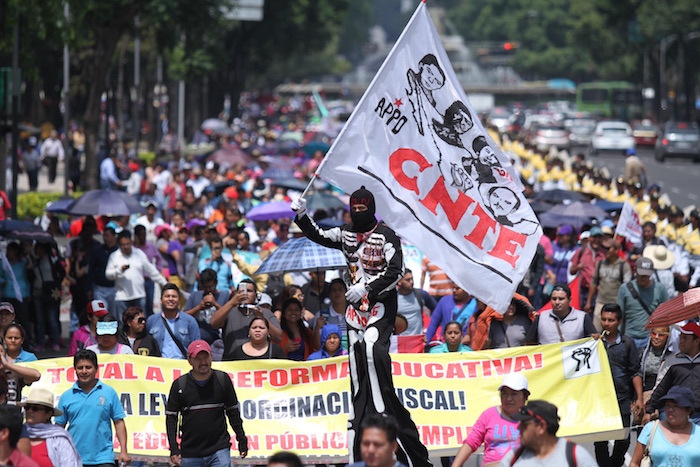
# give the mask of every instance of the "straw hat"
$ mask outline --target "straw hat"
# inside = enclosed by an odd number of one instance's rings
[[[53,409],[54,413],[54,416],[59,416],[63,414],[62,411],[54,406],[54,396],[52,392],[46,388],[36,387],[30,389],[27,399],[17,404],[18,406],[25,407],[28,405],[41,405]]]
[[[649,245],[643,249],[643,257],[647,258],[652,260],[656,270],[668,269],[672,267],[675,261],[675,257],[673,253],[667,249],[664,245]]]

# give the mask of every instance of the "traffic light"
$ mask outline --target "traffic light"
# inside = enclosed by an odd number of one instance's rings
[[[518,48],[519,43],[511,41],[507,41],[503,43],[503,50],[507,52],[511,52]]]

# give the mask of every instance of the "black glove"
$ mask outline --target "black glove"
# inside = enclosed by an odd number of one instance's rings
[[[239,453],[241,458],[245,458],[247,456],[248,450],[248,443],[247,438],[244,434],[243,436],[237,437],[238,441],[238,447]]]

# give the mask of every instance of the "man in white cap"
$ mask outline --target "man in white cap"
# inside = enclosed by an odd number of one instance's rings
[[[231,464],[230,452],[231,440],[226,423],[227,418],[236,435],[240,458],[246,458],[248,451],[248,445],[241,418],[238,399],[231,380],[227,374],[221,371],[212,369],[212,353],[209,344],[202,340],[195,340],[187,347],[188,361],[192,367],[191,371],[173,382],[166,406],[166,428],[171,453],[170,462],[178,467],[183,459],[188,459],[187,465],[224,466]],[[178,418],[180,414],[182,418],[178,431]],[[177,435],[181,434],[180,443]]]
[[[641,354],[646,346],[651,332],[645,329],[646,324],[653,311],[662,303],[668,300],[668,295],[664,285],[651,279],[655,269],[652,260],[642,257],[636,261],[636,278],[622,285],[618,291],[617,302],[623,313],[622,333],[632,338],[636,345],[638,354]]]

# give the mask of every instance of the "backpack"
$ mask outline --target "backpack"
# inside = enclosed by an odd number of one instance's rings
[[[566,455],[567,463],[569,467],[576,467],[577,465],[576,455],[575,452],[576,444],[566,439]],[[524,451],[524,446],[519,446],[521,447],[517,448],[512,459],[511,458],[510,466],[512,467],[520,457]]]

